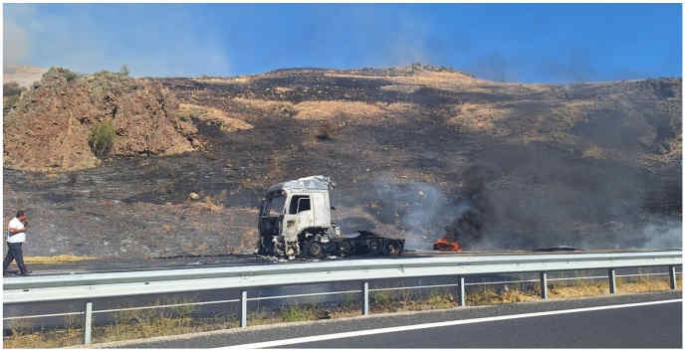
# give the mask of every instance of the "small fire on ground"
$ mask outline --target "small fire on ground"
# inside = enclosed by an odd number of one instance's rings
[[[457,242],[451,241],[445,236],[446,237],[441,238],[434,242],[433,249],[433,250],[437,251],[441,251],[460,252],[462,251],[461,247]]]

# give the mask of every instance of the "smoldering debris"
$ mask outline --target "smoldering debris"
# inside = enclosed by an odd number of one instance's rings
[[[399,226],[406,235],[405,249],[414,249],[431,250],[433,242],[445,235],[445,227],[468,211],[471,206],[469,201],[461,199],[448,199],[442,191],[435,186],[425,183],[396,184],[378,181],[374,183],[374,187],[381,211],[379,220],[388,223],[394,223]]]
[[[530,250],[545,247],[558,247],[567,246],[582,249],[663,249],[678,248],[682,246],[682,222],[679,218],[651,215],[636,210],[636,216],[613,216],[614,220],[606,220],[611,216],[599,216],[591,221],[582,221],[580,216],[572,215],[579,204],[558,200],[566,192],[519,194],[523,196],[510,196],[513,189],[488,189],[481,187],[474,192],[447,194],[434,185],[423,183],[399,183],[391,181],[375,181],[376,210],[373,214],[378,221],[396,226],[405,236],[407,249],[431,250],[434,242],[444,237],[457,243],[466,250]],[[517,206],[506,198],[517,198],[525,202]]]
[[[471,206],[452,220],[445,228],[445,234],[450,241],[457,242],[462,248],[467,249],[476,247],[481,242],[483,238],[485,226],[485,215],[482,209],[475,206]]]

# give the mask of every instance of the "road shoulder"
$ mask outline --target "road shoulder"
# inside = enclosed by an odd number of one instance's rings
[[[378,328],[396,327],[417,324],[469,319],[560,310],[664,300],[682,298],[682,293],[678,291],[641,294],[609,295],[595,297],[572,299],[539,301],[522,303],[484,306],[465,307],[442,310],[390,313],[331,320],[276,324],[190,334],[89,345],[88,348],[199,348],[220,347],[311,336],[324,334],[339,333]]]

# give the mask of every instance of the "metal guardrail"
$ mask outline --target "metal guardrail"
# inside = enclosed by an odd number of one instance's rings
[[[607,268],[682,265],[682,250],[647,252],[627,253],[522,254],[518,255],[479,256],[465,256],[416,258],[348,260],[232,267],[183,269],[147,271],[22,277],[4,279],[4,304],[32,302],[101,298],[109,297],[239,288],[245,288],[314,283],[439,276],[534,272]]]
[[[355,293],[362,293],[362,314],[369,315],[369,292],[406,289],[408,287],[369,289],[368,281],[376,279],[405,278],[455,275],[458,283],[435,285],[428,288],[458,286],[460,307],[466,304],[466,285],[476,285],[527,282],[540,282],[542,299],[547,299],[547,272],[572,270],[607,269],[611,293],[616,293],[615,268],[669,266],[670,289],[676,289],[676,265],[682,265],[682,252],[678,250],[663,251],[620,253],[528,254],[488,256],[468,256],[358,260],[214,268],[201,268],[135,272],[127,272],[6,278],[4,286],[4,304],[114,297],[224,289],[241,289],[240,299],[93,311],[93,305],[90,301],[85,304],[85,311],[59,314],[13,317],[4,318],[5,320],[79,314],[85,315],[84,332],[85,344],[91,343],[92,314],[127,310],[172,307],[183,305],[196,305],[241,302],[241,327],[247,326],[247,302],[280,298]],[[344,291],[248,298],[246,288],[333,282],[362,281],[361,289]],[[472,275],[526,272],[540,272],[540,280],[528,280],[466,284],[466,276]],[[557,278],[550,281],[575,279],[579,278]],[[579,279],[599,279],[598,275]],[[621,276],[638,276],[634,274]]]

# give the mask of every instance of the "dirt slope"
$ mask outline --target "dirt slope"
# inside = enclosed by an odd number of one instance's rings
[[[153,82],[143,82],[120,74],[104,72],[86,76],[78,76],[67,70],[52,67],[30,90],[23,93],[4,121],[4,166],[16,169],[34,171],[46,171],[52,169],[63,171],[91,168],[99,164],[90,138],[100,123],[110,121],[116,134],[113,144],[105,154],[97,156],[133,156],[144,154],[166,155],[186,152],[194,150],[188,137],[197,131],[190,121],[185,122],[177,118],[178,103],[172,95]]]
[[[166,119],[180,135],[196,127],[195,152],[164,156],[127,158],[114,157],[95,168],[68,172],[17,172],[14,165],[5,163],[5,218],[17,207],[26,207],[33,214],[34,236],[31,243],[34,253],[72,253],[96,255],[151,256],[182,254],[219,254],[252,248],[256,239],[254,210],[265,189],[275,182],[316,174],[331,175],[338,185],[335,196],[338,220],[346,230],[366,229],[392,236],[406,237],[414,247],[424,248],[445,233],[457,238],[467,249],[510,248],[520,249],[567,244],[587,248],[626,248],[674,246],[680,240],[681,192],[681,78],[665,78],[636,81],[558,85],[536,85],[488,82],[447,68],[414,65],[407,67],[349,70],[301,69],[281,70],[257,76],[149,79],[136,82],[142,85],[161,86],[184,107],[173,115],[165,106]],[[118,147],[119,155],[133,155],[151,147]],[[5,148],[11,150],[17,147],[6,131]],[[192,191],[201,195],[197,202],[187,198]],[[151,154],[164,155],[167,149],[161,147]],[[103,103],[101,116],[112,112]],[[93,244],[106,239],[107,245]]]

